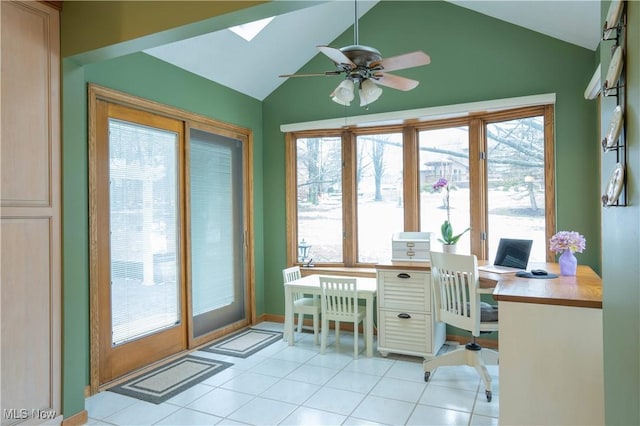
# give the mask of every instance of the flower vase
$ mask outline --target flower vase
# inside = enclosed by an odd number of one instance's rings
[[[567,276],[575,276],[577,268],[577,260],[574,254],[571,250],[567,249],[559,256],[560,275]]]
[[[456,253],[457,245],[455,244],[443,244],[443,252],[446,253],[450,254],[454,254]]]

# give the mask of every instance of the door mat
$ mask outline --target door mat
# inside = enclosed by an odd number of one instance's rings
[[[250,328],[230,336],[218,342],[211,346],[199,349],[202,351],[242,358],[246,358],[260,350],[283,338],[282,337],[283,333],[274,331],[265,330]]]
[[[187,355],[170,363],[157,368],[117,386],[107,389],[113,392],[125,395],[156,404],[160,404],[196,384],[233,365],[227,362]]]

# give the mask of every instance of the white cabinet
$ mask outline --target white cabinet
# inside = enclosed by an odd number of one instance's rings
[[[444,342],[446,335],[445,323],[436,323],[433,316],[432,299],[431,276],[426,266],[418,267],[411,267],[379,266],[377,270],[378,302],[378,351],[384,356],[394,353],[425,357],[435,356]]]

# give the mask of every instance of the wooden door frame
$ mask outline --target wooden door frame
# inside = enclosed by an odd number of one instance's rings
[[[94,84],[89,84],[88,90],[89,192],[90,294],[90,371],[89,394],[92,395],[101,390],[99,375],[100,361],[100,348],[99,335],[100,323],[98,314],[100,305],[98,282],[99,284],[97,222],[98,206],[96,201],[99,163],[100,158],[97,148],[97,134],[98,128],[96,108],[99,100],[122,105],[175,119],[184,121],[185,127],[203,125],[229,135],[233,135],[243,142],[243,210],[244,227],[245,319],[196,339],[193,338],[193,331],[190,289],[187,285],[187,331],[188,348],[191,348],[256,322],[255,301],[254,228],[253,185],[253,132],[249,129],[218,121],[205,116],[192,113]],[[181,207],[183,221],[187,212],[183,203]],[[188,245],[188,236],[185,232],[185,244]],[[181,234],[186,227],[182,226]]]

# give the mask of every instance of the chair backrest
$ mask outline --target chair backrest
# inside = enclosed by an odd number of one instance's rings
[[[295,266],[283,269],[283,278],[284,284],[301,278],[301,272],[299,266]],[[304,297],[304,293],[294,292],[292,294],[292,298],[294,302]]]
[[[437,320],[468,331],[474,336],[479,336],[481,319],[480,296],[478,292],[479,282],[477,259],[475,255],[465,255],[431,252],[430,256],[431,270],[434,298],[434,306]]]
[[[340,277],[331,277],[319,276],[321,291],[321,303],[323,315],[328,319],[339,320],[346,321],[357,322],[358,308],[358,302],[356,282],[356,278]]]
[[[301,278],[301,274],[300,267],[298,266],[295,266],[284,269],[283,270],[283,279],[284,283],[285,283],[296,280]]]

